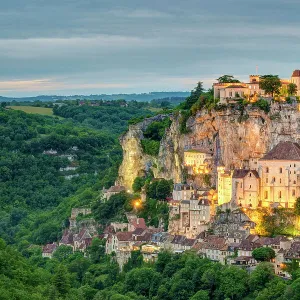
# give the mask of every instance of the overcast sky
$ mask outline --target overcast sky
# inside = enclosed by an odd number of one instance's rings
[[[277,74],[284,78],[289,78],[293,70],[300,67],[300,0],[171,0],[12,0],[0,2],[0,95],[19,96],[46,94],[57,94],[61,95],[106,93],[191,90],[198,81],[203,81],[206,87],[210,86],[216,77],[223,74],[232,74],[241,79],[246,79],[248,74],[255,74],[256,64],[261,74]]]

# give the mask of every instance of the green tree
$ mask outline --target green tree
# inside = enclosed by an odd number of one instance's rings
[[[70,289],[70,281],[69,274],[66,267],[62,264],[60,264],[57,269],[54,275],[53,279],[53,283],[57,290],[61,295],[66,295]]]
[[[238,83],[241,82],[233,77],[235,76],[230,75],[224,75],[222,76],[217,79],[218,83]]]
[[[53,257],[59,260],[60,262],[66,259],[73,254],[73,248],[71,246],[61,245],[56,250],[53,255]]]
[[[90,258],[93,263],[99,263],[102,258],[104,258],[105,254],[105,240],[102,240],[98,238],[94,238],[92,241],[91,245],[88,247],[88,251]]]
[[[132,187],[133,191],[136,192],[141,192],[142,187],[145,185],[146,178],[144,177],[136,177],[134,180]]]
[[[279,94],[281,86],[282,86],[280,79],[278,75],[264,75],[260,77],[259,85],[261,89],[265,91],[266,94],[271,94],[273,98],[275,94]]]
[[[274,258],[275,258],[275,252],[272,248],[268,247],[259,247],[261,248],[257,248],[252,251],[252,256],[253,256],[255,260],[260,261],[269,261]]]
[[[164,179],[163,179],[159,181],[156,187],[156,198],[162,200],[163,200],[168,196],[169,196],[171,191],[170,182]]]
[[[201,291],[198,291],[195,295],[190,298],[192,300],[208,300],[210,299],[209,294],[208,292],[204,290],[199,290]]]
[[[266,284],[266,288],[259,292],[257,298],[256,296],[256,300],[286,300],[290,299],[284,296],[284,295],[287,285],[283,280],[279,278],[274,276],[275,278],[271,281],[267,283]]]
[[[257,266],[255,270],[251,273],[249,283],[250,289],[253,291],[259,291],[266,287],[267,286],[265,285],[275,278],[274,269],[273,265],[267,262],[262,262]]]
[[[292,96],[296,94],[297,92],[297,85],[294,83],[289,83],[287,87],[288,95],[291,95]]]
[[[296,202],[294,208],[294,213],[298,216],[300,216],[300,198],[299,196],[296,200]]]
[[[186,98],[185,103],[184,101],[183,106],[182,108],[186,109],[190,109],[194,103],[196,103],[199,98],[204,92],[203,84],[202,82],[198,82],[196,87],[191,91],[191,95],[190,96]]]
[[[219,290],[224,297],[228,297],[230,299],[241,299],[246,295],[248,288],[248,275],[246,271],[232,266],[231,266],[224,269],[221,274],[220,281]]]

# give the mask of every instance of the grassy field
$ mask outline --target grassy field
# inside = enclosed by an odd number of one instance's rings
[[[26,113],[37,114],[52,116],[53,116],[53,112],[52,108],[35,107],[31,106],[7,106],[10,108],[16,110],[20,110],[26,112]]]

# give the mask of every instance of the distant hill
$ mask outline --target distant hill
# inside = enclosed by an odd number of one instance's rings
[[[47,95],[43,95],[31,97],[19,97],[21,98],[13,97],[6,97],[0,96],[0,102],[9,102],[16,101],[21,102],[26,101],[41,101],[46,102],[68,100],[78,100],[76,99],[82,100],[86,99],[87,100],[114,100],[123,99],[127,101],[134,100],[141,102],[148,102],[154,99],[171,98],[185,98],[190,95],[190,92],[148,92],[150,93],[132,94],[114,94],[108,95],[110,94],[88,95],[75,95],[65,96]]]

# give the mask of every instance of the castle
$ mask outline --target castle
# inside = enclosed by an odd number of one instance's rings
[[[260,75],[249,75],[249,82],[247,83],[240,82],[236,83],[213,83],[214,94],[214,98],[220,99],[220,103],[226,103],[231,100],[239,98],[247,97],[251,102],[255,102],[259,96],[267,96],[264,91],[259,87]],[[295,70],[292,75],[290,80],[285,79],[281,80],[282,88],[287,88],[288,84],[292,83],[296,84],[297,88],[297,96],[300,96],[300,70]]]

